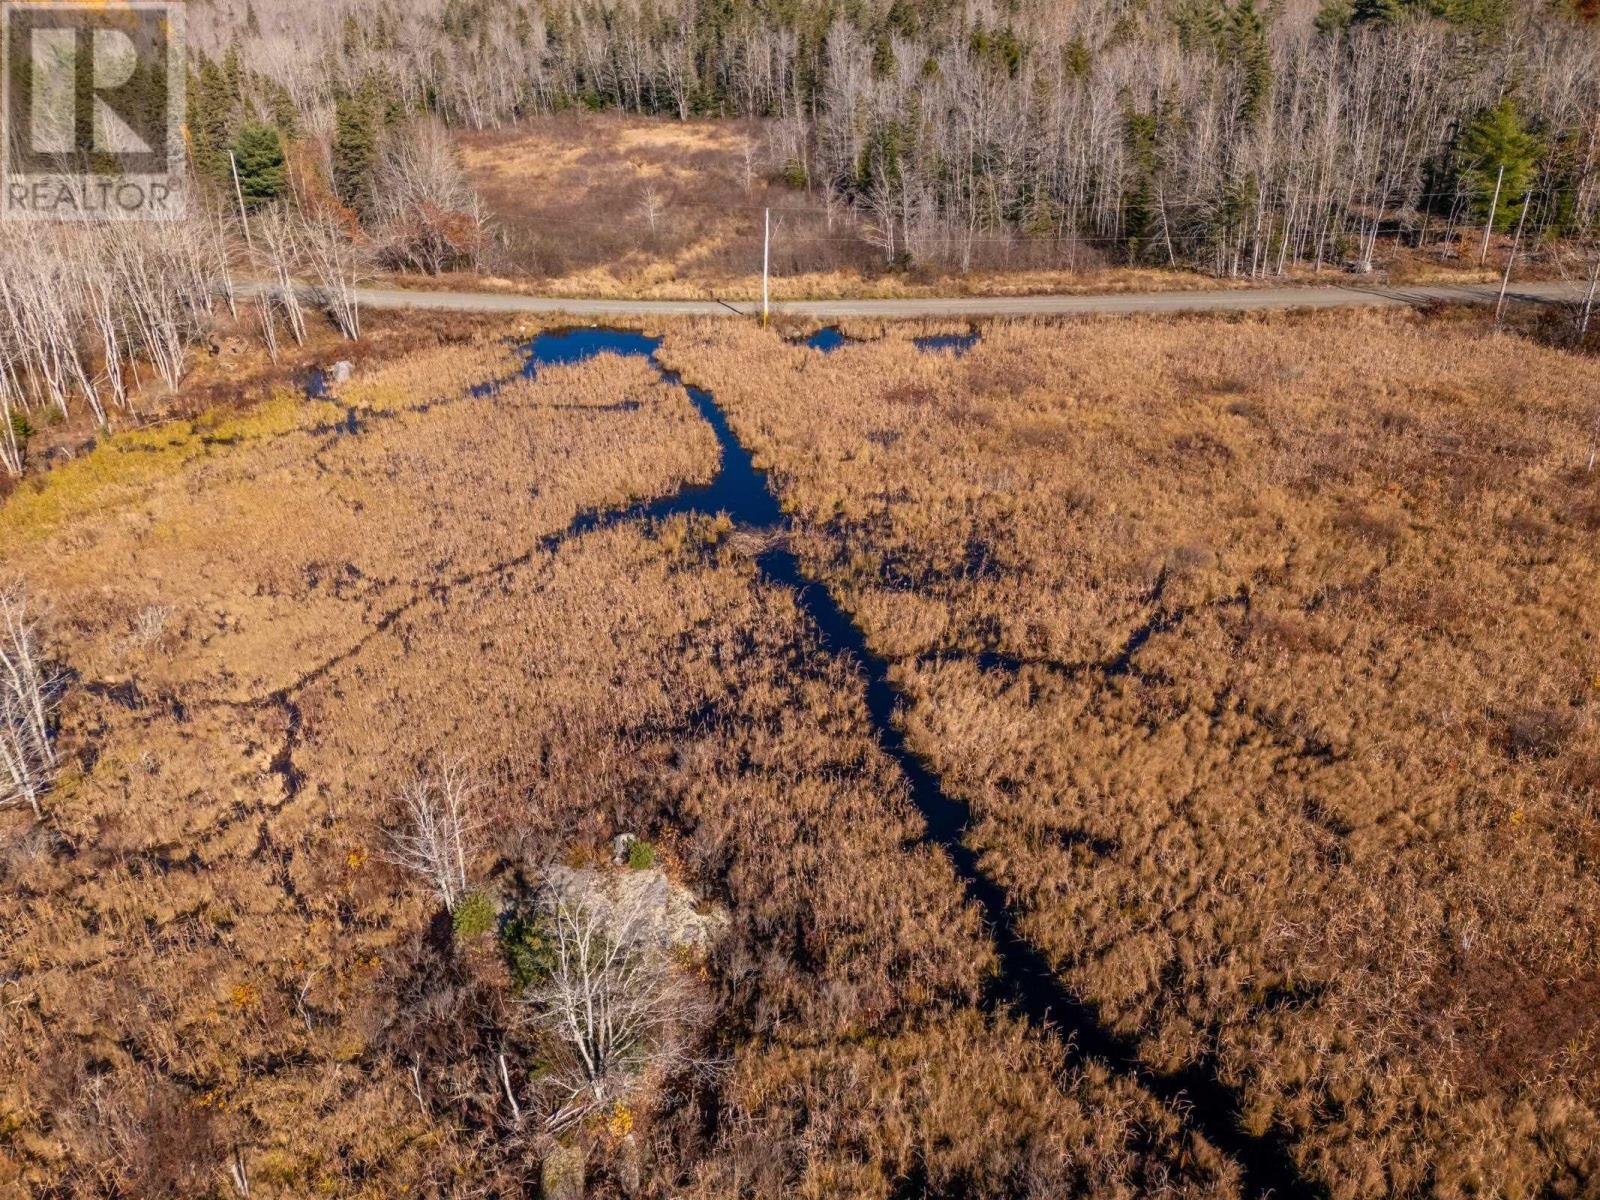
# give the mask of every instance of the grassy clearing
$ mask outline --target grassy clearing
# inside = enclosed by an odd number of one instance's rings
[[[771,292],[775,300],[949,296],[998,296],[1199,289],[1250,285],[1188,270],[1121,266],[1089,244],[1061,247],[1025,238],[986,240],[970,270],[890,269],[862,226],[839,204],[831,215],[820,195],[785,183],[773,165],[770,128],[758,122],[668,120],[576,112],[526,121],[508,129],[460,135],[462,158],[505,243],[499,275],[402,279],[421,288],[454,287],[570,297],[684,299],[760,296],[764,208],[775,210]],[[1500,248],[1488,268],[1477,268],[1475,255],[1446,262],[1396,246],[1387,252],[1392,283],[1499,282]],[[1336,282],[1346,276],[1332,268],[1318,276],[1306,269],[1274,282]]]
[[[764,128],[758,124],[708,121],[679,122],[601,114],[567,114],[528,121],[512,129],[461,136],[462,158],[505,240],[506,274],[497,277],[446,279],[446,284],[575,297],[637,297],[671,299],[760,295],[763,208],[776,209],[771,291],[775,299],[1039,294],[1052,292],[1146,290],[1220,286],[1196,272],[1111,268],[1079,251],[1079,261],[1042,263],[1020,242],[1010,262],[966,273],[892,271],[842,207],[830,218],[815,195],[772,177]],[[645,208],[648,197],[658,206],[653,229]],[[439,279],[415,279],[418,286],[439,287]]]

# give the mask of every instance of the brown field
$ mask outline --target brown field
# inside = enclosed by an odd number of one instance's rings
[[[967,271],[928,262],[893,270],[842,202],[829,214],[821,194],[784,183],[780,131],[761,122],[668,120],[584,112],[531,119],[511,128],[458,136],[463,162],[492,217],[500,249],[487,277],[402,278],[418,287],[456,286],[573,297],[748,298],[761,295],[762,209],[773,208],[772,295],[774,299],[1065,294],[1249,286],[1248,279],[1224,280],[1190,270],[1119,265],[1114,248],[1084,240],[1058,244],[999,234],[982,240]],[[1499,282],[1503,261],[1502,237],[1487,267],[1479,269],[1473,256],[1447,261],[1398,246],[1386,248],[1384,277],[1394,282]],[[650,192],[660,203],[653,229],[643,206]],[[1314,281],[1306,269],[1272,281]],[[1524,255],[1518,278],[1540,272]],[[1331,267],[1320,278],[1335,283],[1345,275]]]
[[[969,841],[1071,991],[1090,1000],[1158,1071],[1200,1061],[1239,1091],[1246,1127],[1287,1133],[1305,1174],[1341,1196],[1591,1194],[1600,1168],[1600,471],[1586,471],[1600,399],[1600,368],[1457,316],[1368,316],[993,326],[966,358],[918,353],[902,328],[854,330],[880,339],[823,356],[742,327],[672,336],[667,361],[719,395],[741,437],[772,467],[810,567],[836,589],[899,679],[909,742],[974,811]]]
[[[234,1163],[265,1196],[531,1195],[560,1144],[586,1153],[591,1196],[1239,1196],[1241,1170],[1197,1131],[1222,1123],[1288,1143],[1302,1181],[1338,1197],[1591,1195],[1600,1172],[1600,476],[1586,469],[1600,406],[1600,366],[1454,313],[994,324],[964,358],[914,347],[935,326],[862,326],[831,356],[742,323],[670,325],[661,359],[716,395],[792,515],[791,545],[888,660],[909,745],[974,816],[965,839],[1063,985],[1133,1045],[1143,1071],[1122,1070],[983,1000],[997,952],[949,857],[928,843],[904,776],[874,734],[856,664],[829,653],[790,592],[759,574],[749,534],[707,516],[576,531],[573,522],[710,479],[719,448],[685,393],[638,360],[607,357],[522,379],[508,330],[481,323],[377,360],[325,401],[284,392],[248,413],[213,412],[110,438],[79,460],[29,480],[0,509],[1,566],[51,603],[52,654],[71,671],[58,742],[66,764],[42,824],[0,811],[0,1195],[235,1195]],[[700,999],[691,1058],[576,1125],[542,1133],[553,1054],[494,939],[456,931],[436,896],[384,858],[404,781],[447,757],[470,765],[483,827],[470,881],[510,918],[556,865],[602,865],[620,831],[648,837],[668,875],[729,926],[710,953],[675,965]],[[1191,1067],[1223,1084],[1240,1110],[1196,1116],[1152,1083]]]
[[[764,584],[723,523],[700,519],[563,536],[576,514],[669,492],[712,473],[716,446],[684,396],[637,361],[603,358],[471,398],[468,386],[512,375],[515,356],[491,332],[371,367],[325,403],[284,394],[248,415],[211,414],[105,440],[92,454],[30,482],[0,510],[5,566],[52,602],[53,653],[73,671],[58,740],[67,764],[42,825],[0,813],[0,880],[11,911],[0,939],[0,1193],[63,1197],[236,1195],[228,1173],[239,1163],[257,1196],[532,1195],[555,1139],[538,1134],[544,1046],[492,946],[454,935],[436,899],[382,858],[399,786],[418,764],[459,756],[479,778],[486,841],[470,866],[474,884],[512,910],[552,864],[601,862],[619,829],[650,836],[671,876],[729,914],[730,932],[693,976],[714,1005],[693,1069],[561,1135],[588,1152],[591,1195],[617,1194],[641,1164],[650,1196],[893,1196],[911,1179],[939,1194],[1231,1197],[1235,1171],[1135,1082],[1071,1056],[1058,1040],[975,1006],[994,953],[946,858],[924,844],[898,772],[870,735],[854,671],[819,650],[789,592]],[[524,1111],[515,1124],[496,1068],[501,1054]]]

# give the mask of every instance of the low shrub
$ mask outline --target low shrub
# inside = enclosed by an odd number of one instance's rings
[[[517,912],[503,922],[499,934],[500,949],[515,987],[520,991],[552,974],[556,961],[555,944],[552,932],[542,914],[533,912]]]
[[[472,940],[481,937],[493,928],[497,915],[495,904],[485,893],[475,891],[467,895],[455,909],[452,919],[453,932],[458,940]]]
[[[629,868],[633,870],[651,870],[657,865],[658,857],[653,843],[642,840],[632,842],[629,848],[627,863]]]

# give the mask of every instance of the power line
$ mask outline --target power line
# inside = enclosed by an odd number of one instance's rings
[[[721,204],[704,201],[670,200],[666,201],[669,208],[684,208],[735,213],[763,213],[768,207],[776,216],[795,215],[839,216],[852,210],[850,203],[842,198],[838,207],[831,210],[825,207],[782,207],[757,203],[745,204]],[[1351,203],[1369,207],[1380,203],[1387,209],[1398,211],[1414,207],[1423,201],[1440,199],[1469,200],[1474,198],[1473,191],[1442,191],[1422,193],[1404,200],[1362,199],[1347,203],[1340,194],[1329,197],[1329,204],[1347,208]],[[1158,207],[1168,210],[1214,209],[1217,202],[1194,200],[1167,200]],[[1271,198],[1280,201],[1287,199],[1289,194],[1280,188],[1272,188],[1268,193]]]

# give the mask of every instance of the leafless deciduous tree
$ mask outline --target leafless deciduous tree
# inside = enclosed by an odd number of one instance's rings
[[[99,227],[128,303],[131,324],[137,334],[140,348],[169,388],[175,390],[186,372],[189,351],[196,338],[211,326],[212,274],[204,265],[212,241],[200,225],[188,222],[174,223],[169,227],[120,222]]]
[[[472,810],[477,788],[462,763],[446,759],[436,770],[420,770],[401,790],[402,825],[390,832],[390,845],[383,859],[423,877],[438,893],[446,908],[452,912],[469,889],[469,865],[476,855],[480,825]]]
[[[96,422],[105,425],[112,410],[133,411],[126,375],[136,358],[147,360],[170,389],[182,380],[194,342],[211,327],[216,293],[229,294],[226,240],[218,233],[214,215],[201,215],[158,227],[128,222],[40,228],[28,237],[0,240],[0,406],[9,426],[11,413],[29,414],[47,405],[69,416],[74,402],[87,404]],[[0,466],[14,473],[21,469],[21,448],[10,433],[0,436]]]
[[[44,661],[41,631],[42,618],[21,584],[0,585],[0,807],[28,804],[37,818],[42,815],[42,801],[54,778],[58,763],[51,735],[51,721],[60,696],[62,677]]]
[[[274,347],[273,318],[275,313],[281,312],[297,344],[304,344],[306,333],[304,314],[294,276],[298,252],[295,220],[283,207],[275,206],[259,213],[252,222],[256,244],[272,282],[270,291],[260,298],[263,309],[261,316],[270,349]]]
[[[24,467],[23,446],[18,436],[18,427],[26,416],[25,397],[13,365],[0,347],[0,468],[13,475],[20,475]]]
[[[556,1058],[542,1083],[557,1093],[547,1127],[558,1130],[624,1098],[649,1074],[667,1075],[689,1064],[689,1037],[704,1011],[689,979],[659,943],[646,891],[638,890],[615,905],[589,903],[575,884],[551,884],[543,901],[554,963],[548,977],[532,985],[524,998],[538,1027],[548,1036]]]
[[[435,275],[453,267],[477,266],[486,237],[487,223],[483,208],[464,171],[448,131],[438,120],[417,120],[389,137],[377,170],[375,209],[380,253],[391,265]]]
[[[310,203],[301,205],[298,239],[302,262],[312,278],[318,303],[324,309],[345,338],[356,341],[360,337],[361,317],[357,289],[370,272],[370,244],[354,217],[346,211],[328,203]]]
[[[665,195],[653,184],[647,184],[643,189],[638,206],[638,211],[645,221],[652,235],[657,232],[659,221],[666,208],[667,203]]]
[[[53,230],[36,238],[10,240],[0,246],[0,354],[10,359],[19,378],[27,385],[22,397],[25,409],[49,404],[65,415],[69,412],[69,398],[75,393],[92,396],[91,379],[84,361],[78,317],[74,304],[78,293],[72,285],[65,246],[69,233]],[[99,418],[98,399],[90,398]]]
[[[112,403],[118,408],[127,407],[129,402],[123,374],[127,334],[125,326],[120,283],[109,259],[98,255],[81,255],[78,259],[78,281],[83,290],[85,313],[98,341],[103,365],[101,375],[111,394]],[[103,410],[97,405],[96,416],[103,420]]]
[[[1011,253],[1007,232],[1026,229],[1038,252],[1069,261],[1080,246],[1116,249],[1229,274],[1267,276],[1299,265],[1368,267],[1385,232],[1420,246],[1431,233],[1442,255],[1453,253],[1482,206],[1446,169],[1464,125],[1509,94],[1550,149],[1541,187],[1561,176],[1562,212],[1586,219],[1600,206],[1600,30],[1557,5],[1408,5],[1405,20],[1328,20],[1340,6],[1305,0],[1268,5],[1029,0],[1010,6],[956,6],[948,17],[926,14],[913,34],[885,24],[882,4],[849,12],[812,0],[749,19],[724,20],[693,0],[569,5],[553,37],[540,7],[515,0],[476,0],[466,38],[452,0],[285,0],[255,7],[245,53],[313,113],[372,74],[382,75],[404,107],[480,129],[580,99],[686,119],[699,107],[772,120],[779,163],[815,188],[835,187],[886,236],[883,210],[915,201],[922,230],[894,230],[897,256],[907,250],[980,265]],[[210,0],[192,21],[198,40],[216,56],[240,36],[245,0]],[[1528,235],[1541,245],[1558,205]],[[300,51],[309,42],[338,49],[314,59]],[[1445,10],[1482,8],[1484,22]],[[990,36],[1003,29],[1015,42],[1003,49]]]

